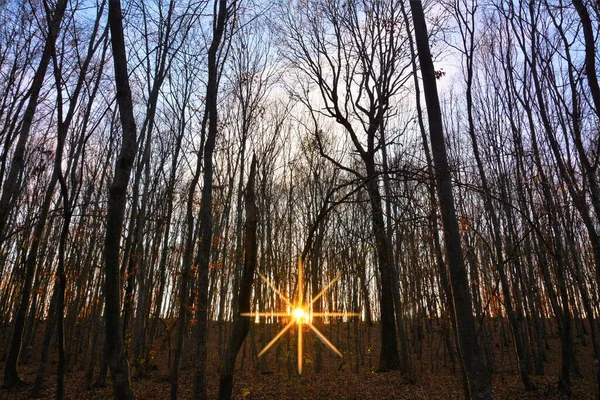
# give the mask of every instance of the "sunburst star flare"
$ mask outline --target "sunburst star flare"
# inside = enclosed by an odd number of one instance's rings
[[[302,376],[303,368],[303,325],[307,325],[315,334],[317,337],[328,349],[341,358],[343,358],[342,354],[312,323],[312,317],[333,317],[340,316],[347,317],[358,316],[358,313],[336,312],[316,312],[309,311],[309,307],[311,306],[321,297],[341,278],[341,274],[338,275],[314,297],[305,304],[303,300],[303,267],[301,259],[298,262],[298,293],[295,305],[266,277],[262,274],[258,272],[258,274],[275,292],[288,306],[288,312],[266,312],[242,313],[241,316],[252,317],[290,317],[289,323],[262,349],[258,355],[260,357],[266,353],[292,326],[297,325],[298,339],[298,347],[297,351],[298,365],[298,374]]]

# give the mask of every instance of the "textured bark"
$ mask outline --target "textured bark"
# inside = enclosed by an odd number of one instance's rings
[[[493,398],[490,376],[480,351],[473,312],[467,272],[464,262],[452,191],[450,170],[448,164],[445,145],[440,105],[438,95],[434,68],[429,48],[427,29],[421,1],[410,0],[415,32],[415,40],[418,52],[428,116],[432,154],[435,168],[437,193],[438,194],[444,232],[444,239],[449,269],[458,335],[459,349],[467,378],[469,390],[465,397],[475,399],[488,399]]]
[[[110,187],[107,208],[107,226],[104,251],[105,257],[105,313],[106,347],[108,362],[110,368],[114,395],[118,399],[133,399],[133,392],[131,386],[128,361],[125,352],[121,332],[120,310],[121,306],[121,280],[119,270],[120,243],[125,213],[127,188],[137,150],[136,133],[136,127],[133,111],[132,99],[127,70],[127,59],[125,49],[121,4],[119,0],[110,0],[108,19],[111,35],[115,77],[117,103],[119,109],[122,131],[122,142],[120,152],[117,159],[113,181]]]

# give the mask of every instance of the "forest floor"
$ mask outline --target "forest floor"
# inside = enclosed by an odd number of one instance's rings
[[[379,355],[378,328],[339,323],[323,326],[321,330],[345,355],[343,361],[323,348],[323,369],[319,374],[315,370],[315,336],[311,333],[304,334],[304,374],[297,376],[295,334],[293,330],[268,352],[261,368],[254,354],[262,347],[258,330],[247,338],[244,351],[239,354],[233,394],[234,399],[255,400],[278,399],[314,400],[325,399],[372,400],[399,399],[464,399],[458,366],[453,374],[449,355],[446,350],[439,329],[424,329],[419,341],[416,332],[410,337],[411,359],[414,382],[409,384],[401,372],[375,373]],[[566,398],[555,391],[560,363],[560,347],[556,332],[548,341],[548,359],[545,365],[545,376],[532,376],[539,390],[525,393],[517,371],[512,344],[502,340],[502,325],[494,323],[487,332],[493,332],[488,354],[493,354],[493,387],[496,399],[557,399]],[[133,379],[134,392],[137,399],[168,399],[170,394],[168,336],[164,334],[155,341],[156,352],[152,370],[144,379]],[[573,399],[593,399],[595,392],[594,365],[591,345],[587,336],[587,346],[582,346],[580,338],[576,339],[577,355],[583,376],[572,379]],[[76,400],[83,399],[90,400],[111,399],[110,377],[108,387],[87,390],[85,382],[86,365],[78,365],[65,375],[65,398]],[[25,386],[9,390],[0,389],[0,399],[29,399],[37,367],[42,334],[38,334],[33,344],[29,361],[19,367],[21,378],[26,382]],[[220,360],[217,327],[213,326],[209,339],[208,398],[217,398]],[[183,360],[179,384],[179,399],[191,399],[193,392],[193,366],[190,355],[194,351],[187,351],[188,359]],[[56,359],[51,357],[47,370],[43,398],[55,398]],[[269,327],[264,333],[263,340],[269,341],[277,332],[277,327]],[[359,357],[354,356],[358,347]],[[0,374],[4,373],[2,363]]]

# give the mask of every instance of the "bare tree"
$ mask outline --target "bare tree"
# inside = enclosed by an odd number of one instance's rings
[[[24,166],[24,157],[25,147],[30,133],[39,95],[47,68],[52,58],[54,48],[66,7],[66,0],[61,0],[51,12],[48,5],[47,16],[48,30],[43,53],[31,86],[31,92],[29,98],[29,103],[21,123],[21,128],[8,175],[3,187],[2,195],[0,199],[0,243],[4,234],[11,204],[19,189],[18,180]],[[40,241],[47,221],[51,201],[55,186],[58,180],[58,171],[55,169],[47,189],[40,217],[33,232],[33,238],[26,261],[25,280],[21,294],[21,299],[14,317],[14,324],[10,351],[6,360],[3,385],[9,388],[21,383],[17,370],[17,365],[21,348],[26,314],[29,303]]]
[[[238,298],[238,305],[237,309],[239,314],[234,315],[234,319],[232,331],[228,347],[224,357],[224,361],[221,370],[219,389],[219,399],[230,399],[233,387],[233,377],[236,360],[240,349],[249,331],[251,320],[246,316],[240,315],[243,313],[249,313],[251,305],[251,294],[257,261],[257,209],[255,195],[255,182],[257,166],[257,161],[253,156],[245,196],[246,221],[245,226],[244,251],[244,266]]]
[[[362,180],[369,196],[381,284],[380,304],[382,329],[382,340],[379,367],[380,371],[403,369],[408,375],[408,350],[405,340],[401,340],[403,357],[398,356],[396,328],[397,321],[403,337],[401,320],[396,321],[395,312],[402,311],[402,304],[396,304],[399,298],[394,296],[394,269],[391,245],[387,236],[379,182],[382,172],[378,166],[377,157],[381,149],[379,135],[389,115],[392,101],[399,93],[408,78],[409,57],[402,26],[401,7],[398,1],[342,3],[335,1],[324,1],[299,5],[289,9],[284,16],[286,25],[281,28],[284,32],[285,58],[309,80],[310,84],[301,85],[296,91],[298,98],[309,110],[314,120],[318,144],[323,140],[317,121],[318,117],[323,116],[336,121],[346,134],[363,164],[364,172],[349,168],[322,150],[321,154],[337,166]],[[315,104],[311,99],[313,87],[318,95],[320,104]],[[304,28],[305,24],[310,27],[308,36]],[[363,24],[362,14],[367,16]]]
[[[437,91],[436,76],[430,52],[428,34],[421,1],[411,0],[410,4],[415,32],[415,38],[423,80],[424,94],[427,107],[430,137],[435,168],[437,192],[444,231],[444,239],[449,268],[458,337],[459,349],[468,383],[469,393],[465,393],[466,398],[481,399],[493,399],[490,376],[481,356],[473,314],[471,297],[469,287],[468,277],[464,262],[459,229],[453,198],[450,171],[447,159],[439,100]]]
[[[115,398],[122,399],[133,399],[133,393],[130,380],[129,364],[124,350],[121,332],[121,279],[119,271],[119,264],[121,235],[125,214],[126,194],[130,176],[137,150],[136,127],[128,75],[127,61],[122,20],[123,18],[120,0],[109,0],[109,24],[111,35],[117,102],[119,109],[122,132],[122,139],[121,148],[117,159],[113,180],[111,184],[107,207],[107,228],[105,238],[105,283],[104,287],[105,297],[105,309],[106,351],[111,374]]]

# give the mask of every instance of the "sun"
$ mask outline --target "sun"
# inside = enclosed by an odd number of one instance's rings
[[[341,274],[337,275],[333,280],[306,304],[303,301],[302,291],[303,285],[303,270],[301,258],[298,263],[298,293],[295,305],[285,296],[262,274],[258,273],[262,280],[266,282],[288,306],[288,312],[268,312],[242,313],[241,316],[254,317],[268,316],[275,317],[290,317],[290,321],[261,351],[258,355],[260,357],[268,351],[292,326],[297,325],[298,341],[298,374],[302,376],[303,366],[303,325],[307,325],[316,335],[323,344],[331,351],[343,359],[342,353],[311,323],[314,316],[318,317],[327,316],[332,317],[341,316],[345,317],[358,316],[358,313],[336,312],[312,312],[309,308],[333,286],[340,279]]]
[[[292,315],[295,320],[296,320],[297,324],[301,324],[308,319],[308,314],[301,308],[297,308],[292,311]]]

